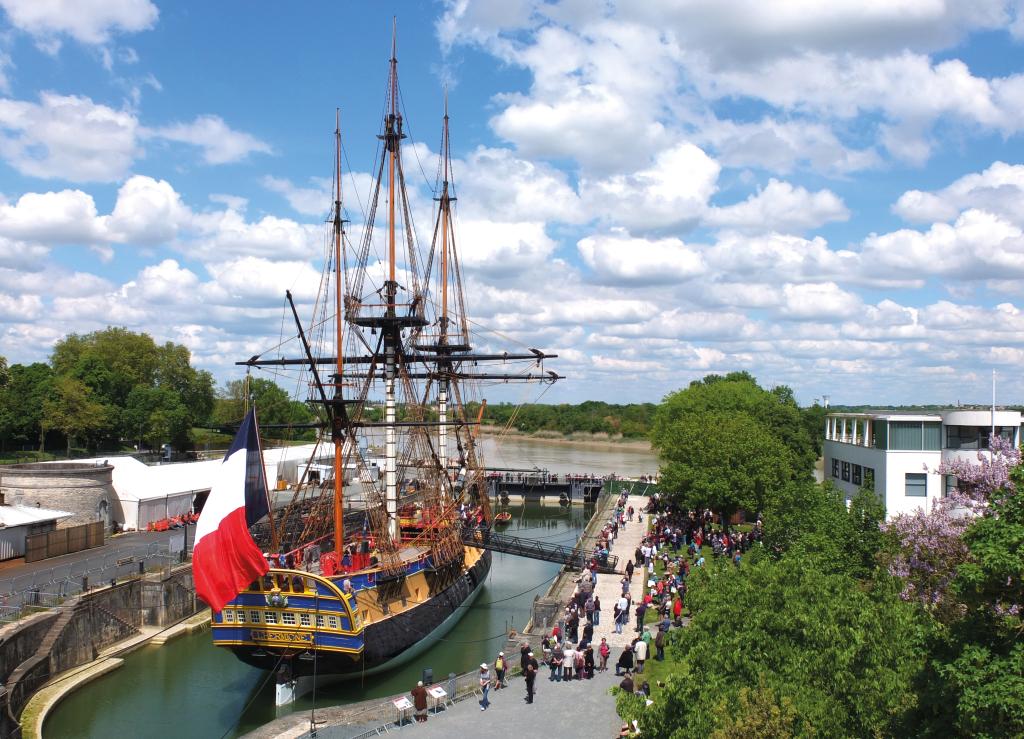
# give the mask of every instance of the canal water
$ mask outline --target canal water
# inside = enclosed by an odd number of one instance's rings
[[[126,657],[124,666],[69,695],[48,718],[43,731],[46,738],[131,736],[140,739],[231,737],[245,733],[279,716],[275,709],[273,680],[241,663],[229,651],[212,646],[208,631],[181,638],[163,647],[146,647]],[[463,672],[484,661],[492,662],[509,628],[522,629],[528,620],[534,595],[543,594],[558,572],[560,565],[494,553],[490,577],[472,607],[446,637],[410,663],[384,674],[323,687],[316,693],[316,705],[330,705],[383,697],[412,689],[424,669],[432,669],[435,681],[452,672]],[[549,443],[513,437],[500,440],[485,438],[484,453],[488,466],[546,468],[554,472],[633,475],[654,473],[657,462],[649,452],[624,445],[576,445]],[[560,507],[555,500],[546,505],[535,503],[508,506],[514,517],[507,533],[553,543],[574,544],[593,512],[593,506]],[[309,712],[315,704],[308,695],[288,710]]]

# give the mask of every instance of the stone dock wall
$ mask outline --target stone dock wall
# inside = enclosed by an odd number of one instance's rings
[[[522,634],[510,635],[506,651],[518,655],[519,651],[518,645],[524,641],[530,642],[531,647],[539,648],[541,639],[561,617],[567,601],[575,586],[574,580],[579,576],[579,572],[564,566],[544,596],[535,597],[531,613],[531,618]],[[580,537],[586,546],[590,546],[600,532],[604,524],[611,516],[618,496],[606,493],[600,497],[595,511]]]
[[[161,626],[174,623],[195,613],[203,605],[195,600],[190,564],[172,570],[148,574],[73,597],[51,611],[27,618],[0,629],[0,678],[4,682],[0,692],[0,736],[19,737],[21,714],[31,695],[56,675],[93,661],[103,649],[138,633],[143,626]]]

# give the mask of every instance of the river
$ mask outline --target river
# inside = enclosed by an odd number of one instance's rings
[[[140,739],[179,737],[198,739],[238,736],[276,718],[273,681],[237,660],[229,651],[212,646],[208,632],[180,638],[163,647],[146,647],[126,657],[123,667],[73,692],[49,717],[43,730],[46,738],[131,736]],[[445,638],[411,662],[388,673],[360,681],[349,681],[318,689],[315,703],[325,705],[382,697],[411,689],[425,668],[432,669],[435,679],[471,668],[484,660],[493,661],[508,629],[525,627],[534,596],[545,592],[559,570],[559,565],[495,553],[489,578],[473,606]],[[550,443],[518,437],[484,438],[482,451],[489,467],[539,467],[562,473],[573,472],[630,476],[656,472],[657,463],[652,454],[630,445]],[[593,506],[511,505],[514,518],[507,532],[553,543],[573,544],[592,514]],[[314,705],[310,696],[300,699],[290,710],[309,711]]]

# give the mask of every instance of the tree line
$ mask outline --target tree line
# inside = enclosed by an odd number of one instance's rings
[[[190,350],[172,342],[158,344],[148,334],[133,332],[117,326],[86,334],[70,334],[56,343],[48,362],[10,365],[0,356],[0,451],[35,449],[41,451],[63,447],[69,456],[74,447],[88,452],[130,449],[158,449],[165,443],[177,449],[190,449],[195,441],[195,430],[200,427],[220,427],[227,432],[242,419],[246,404],[256,402],[264,425],[285,427],[312,422],[313,416],[306,404],[292,400],[284,390],[271,380],[232,381],[218,391],[210,372],[192,367]],[[269,435],[288,439],[287,428],[273,429]]]

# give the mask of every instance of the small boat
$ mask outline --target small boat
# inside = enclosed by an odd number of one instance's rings
[[[505,511],[497,514],[494,518],[494,526],[506,526],[510,524],[512,520],[512,515],[509,511]]]

